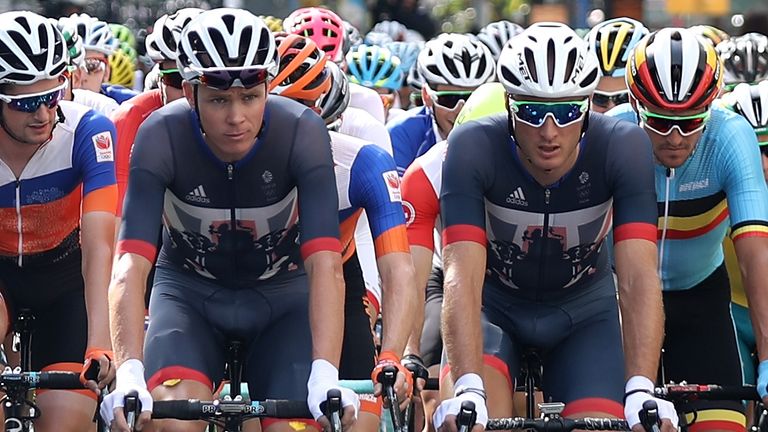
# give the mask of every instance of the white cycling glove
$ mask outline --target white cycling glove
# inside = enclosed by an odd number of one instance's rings
[[[308,396],[307,400],[309,409],[316,421],[324,415],[319,405],[327,400],[327,392],[332,389],[339,389],[341,392],[341,401],[342,407],[353,406],[355,418],[357,418],[360,404],[358,396],[354,391],[339,386],[338,381],[338,369],[326,360],[318,359],[313,361],[309,378],[307,383],[308,391]]]
[[[640,423],[639,413],[643,408],[644,401],[653,400],[656,402],[658,409],[658,415],[660,419],[669,419],[677,430],[679,420],[676,409],[672,403],[654,396],[654,385],[652,381],[646,377],[642,376],[633,376],[627,382],[625,389],[625,402],[624,406],[625,416],[630,428]]]
[[[141,361],[136,359],[129,359],[121,364],[116,372],[115,389],[104,398],[100,407],[100,412],[101,416],[108,426],[114,419],[114,410],[120,408],[124,407],[124,400],[126,395],[132,391],[136,391],[140,402],[142,412],[152,412],[153,401],[151,395],[148,391],[144,376],[144,367]]]
[[[433,423],[436,429],[443,425],[446,417],[450,415],[458,416],[463,401],[470,401],[475,404],[476,418],[476,423],[485,427],[488,420],[488,415],[486,403],[485,393],[482,380],[479,375],[471,373],[463,375],[455,382],[454,390],[454,397],[441,402],[433,416]]]

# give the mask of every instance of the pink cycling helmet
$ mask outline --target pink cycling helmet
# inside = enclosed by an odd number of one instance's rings
[[[332,61],[338,63],[343,60],[343,54],[342,50],[345,32],[343,21],[339,16],[330,10],[323,8],[315,7],[299,8],[291,13],[283,22],[284,30],[289,33],[296,34],[312,39],[329,57]]]

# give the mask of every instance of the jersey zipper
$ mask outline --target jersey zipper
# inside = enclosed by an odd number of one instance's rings
[[[542,242],[541,255],[539,262],[542,264],[539,268],[539,285],[542,286],[545,276],[546,266],[544,260],[547,254],[545,249],[547,244],[546,240],[548,236],[550,212],[548,207],[549,205],[551,192],[549,188],[546,188],[544,192],[545,211],[542,232]],[[536,301],[542,301],[542,289],[536,289]]]
[[[23,251],[23,238],[22,221],[22,217],[20,199],[20,180],[17,178],[15,182],[15,194],[17,222],[18,238],[18,258],[17,263],[19,267],[22,267],[23,263],[22,255]]]
[[[234,164],[230,163],[227,163],[227,176],[230,186],[231,207],[230,208],[230,233],[233,239],[236,231],[236,190],[234,178]],[[228,251],[231,253],[232,259],[231,280],[236,280],[237,264],[237,254],[232,251]]]

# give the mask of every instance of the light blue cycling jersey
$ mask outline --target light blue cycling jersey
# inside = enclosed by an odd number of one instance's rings
[[[701,282],[723,263],[722,242],[730,223],[733,241],[744,237],[757,236],[768,236],[768,204],[766,184],[762,173],[761,160],[754,130],[744,118],[724,108],[713,106],[708,124],[693,153],[683,165],[675,169],[669,169],[657,163],[655,167],[655,183],[659,215],[658,231],[661,273],[664,290],[685,290],[695,286]],[[629,103],[612,109],[608,114],[638,124],[638,118]],[[669,196],[665,222],[665,199],[667,192]]]

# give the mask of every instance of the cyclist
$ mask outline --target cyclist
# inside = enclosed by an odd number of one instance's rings
[[[463,401],[473,401],[478,409],[475,430],[482,430],[488,418],[511,415],[513,380],[526,346],[539,349],[545,371],[542,384],[545,397],[566,403],[565,416],[626,416],[630,425],[639,427],[639,413],[645,400],[657,400],[663,430],[672,431],[678,421],[672,403],[653,398],[651,378],[657,371],[663,320],[659,280],[655,273],[656,208],[654,200],[650,143],[641,129],[589,111],[589,98],[599,79],[597,59],[588,52],[588,44],[562,23],[536,23],[511,40],[501,53],[496,75],[506,91],[507,112],[463,124],[449,135],[440,196],[444,272],[443,335],[448,364],[440,376],[454,386],[454,397],[443,401],[434,414],[434,425],[445,432],[455,430],[455,417]],[[605,243],[612,224],[619,295],[623,324],[620,328],[616,290]]]
[[[497,61],[502,49],[507,41],[523,31],[525,29],[518,24],[505,20],[502,20],[490,23],[483,27],[477,34],[477,38],[487,46],[492,54],[495,62]]]
[[[116,191],[113,162],[114,127],[108,119],[87,107],[63,100],[67,82],[68,51],[63,37],[52,21],[31,12],[7,12],[0,15],[0,40],[7,48],[0,53],[0,162],[0,196],[2,207],[0,253],[0,334],[6,335],[21,309],[31,309],[35,319],[31,364],[32,371],[58,370],[84,372],[94,361],[100,365],[99,383],[88,381],[89,390],[37,392],[36,402],[43,414],[34,424],[37,431],[81,431],[90,428],[98,388],[104,388],[114,375],[108,324],[107,296],[112,254]]]
[[[351,83],[358,84],[371,89],[377,92],[384,107],[385,120],[389,122],[390,114],[396,103],[397,93],[403,83],[404,71],[400,63],[400,59],[385,48],[377,46],[360,45],[346,55],[347,71]],[[403,110],[398,110],[401,115]]]
[[[603,113],[618,105],[629,102],[629,91],[624,80],[627,59],[634,46],[649,33],[647,29],[641,22],[628,18],[615,18],[603,22],[593,27],[586,37],[590,48],[597,57],[601,75],[600,79],[591,99],[592,109],[597,112]]]
[[[252,398],[307,399],[311,413],[324,427],[328,425],[319,407],[329,389],[338,388],[338,363],[342,339],[343,288],[336,194],[329,138],[322,120],[308,108],[282,97],[267,97],[268,81],[278,72],[277,51],[273,37],[261,20],[245,10],[221,8],[202,12],[185,26],[180,36],[177,63],[184,80],[184,98],[152,114],[141,126],[134,145],[118,250],[120,256],[110,292],[112,333],[118,369],[115,390],[102,402],[101,415],[122,431],[128,431],[121,409],[126,392],[137,390],[144,410],[139,420],[140,427],[148,421],[153,399],[211,399],[214,386],[222,379],[225,341],[239,337],[245,344],[246,381]],[[142,354],[145,282],[157,252],[155,246],[161,219],[164,226],[164,238],[157,262],[145,347]],[[354,393],[342,388],[343,426],[350,427],[356,418],[358,400]],[[170,421],[156,422],[155,427],[177,431],[204,430],[202,425]],[[292,430],[286,421],[264,421],[264,430]]]
[[[57,26],[61,32],[67,45],[69,60],[69,64],[67,68],[68,80],[68,85],[66,89],[65,99],[71,101],[87,106],[104,115],[108,115],[118,108],[118,104],[113,99],[101,94],[80,88],[83,74],[86,73],[85,66],[85,51],[83,45],[82,38],[76,33],[71,33],[61,27],[57,20]]]
[[[719,93],[723,77],[722,64],[714,48],[687,29],[668,28],[652,33],[635,47],[628,62],[627,83],[631,93],[631,103],[613,109],[612,115],[642,125],[651,141],[655,158],[656,198],[659,210],[658,231],[659,274],[662,280],[666,321],[662,375],[666,380],[741,386],[742,380],[736,341],[730,314],[730,293],[721,244],[729,226],[741,268],[747,294],[756,326],[768,322],[768,299],[757,293],[768,270],[763,263],[768,257],[768,241],[764,236],[768,219],[768,192],[761,172],[755,134],[747,121],[739,115],[712,104]],[[700,430],[744,430],[744,406],[738,401],[695,401],[691,407],[697,411],[696,424]],[[768,354],[768,346],[758,338],[758,350],[765,359]],[[708,361],[691,361],[704,358]]]
[[[83,76],[81,88],[104,94],[113,99],[119,104],[138,94],[124,87],[107,84],[110,77],[110,70],[108,58],[118,47],[119,41],[114,37],[108,24],[86,14],[72,14],[71,16],[60,18],[59,21],[63,28],[71,33],[76,33],[82,38],[86,54],[85,62],[86,72]]]
[[[370,376],[375,382],[382,366],[391,364],[403,370],[399,385],[400,401],[412,390],[412,384],[408,385],[407,394],[403,386],[412,375],[399,363],[410,331],[410,324],[414,306],[413,267],[408,249],[400,196],[399,181],[391,155],[380,148],[353,137],[331,131],[331,147],[334,158],[337,191],[339,195],[339,217],[343,255],[346,292],[344,341],[339,372],[342,379],[366,379]],[[280,71],[270,85],[272,92],[295,99],[326,115],[326,124],[334,124],[339,110],[322,109],[322,103],[334,105],[333,101],[325,100],[326,95],[348,100],[343,87],[349,84],[340,69],[326,58],[312,40],[296,35],[279,36]],[[384,288],[383,304],[383,337],[378,367],[373,363],[376,356],[367,309],[374,310],[373,319],[378,315],[379,300],[367,292],[360,266],[354,235],[359,216],[364,209],[374,237],[375,255]],[[374,398],[361,398],[361,414],[358,427],[368,430],[379,430],[380,406]],[[335,92],[333,87],[342,87],[342,93]]]
[[[387,125],[392,141],[394,156],[398,169],[398,173],[402,175],[415,158],[423,154],[437,142],[447,137],[464,102],[475,88],[492,79],[494,72],[494,61],[490,51],[482,42],[472,40],[465,35],[452,33],[442,35],[426,43],[418,58],[417,64],[424,82],[421,93],[424,103],[424,108],[411,111]]]
[[[723,62],[724,70],[724,88],[726,92],[732,90],[740,83],[756,83],[768,78],[768,36],[757,33],[749,33],[725,41],[717,45],[716,49]]]
[[[714,26],[710,25],[695,25],[689,28],[689,30],[699,37],[710,44],[715,47],[720,43],[724,41],[729,39],[730,37],[726,32]]]
[[[755,336],[749,314],[748,304],[733,244],[730,237],[726,237],[723,245],[725,256],[725,261],[731,288],[731,310],[736,330],[736,334],[741,362],[744,384],[756,385],[756,374],[758,363]],[[756,134],[761,155],[763,172],[766,183],[768,183],[768,81],[763,81],[758,84],[752,85],[744,83],[737,85],[734,90],[722,99],[723,105],[729,109],[743,116],[752,126]]]

